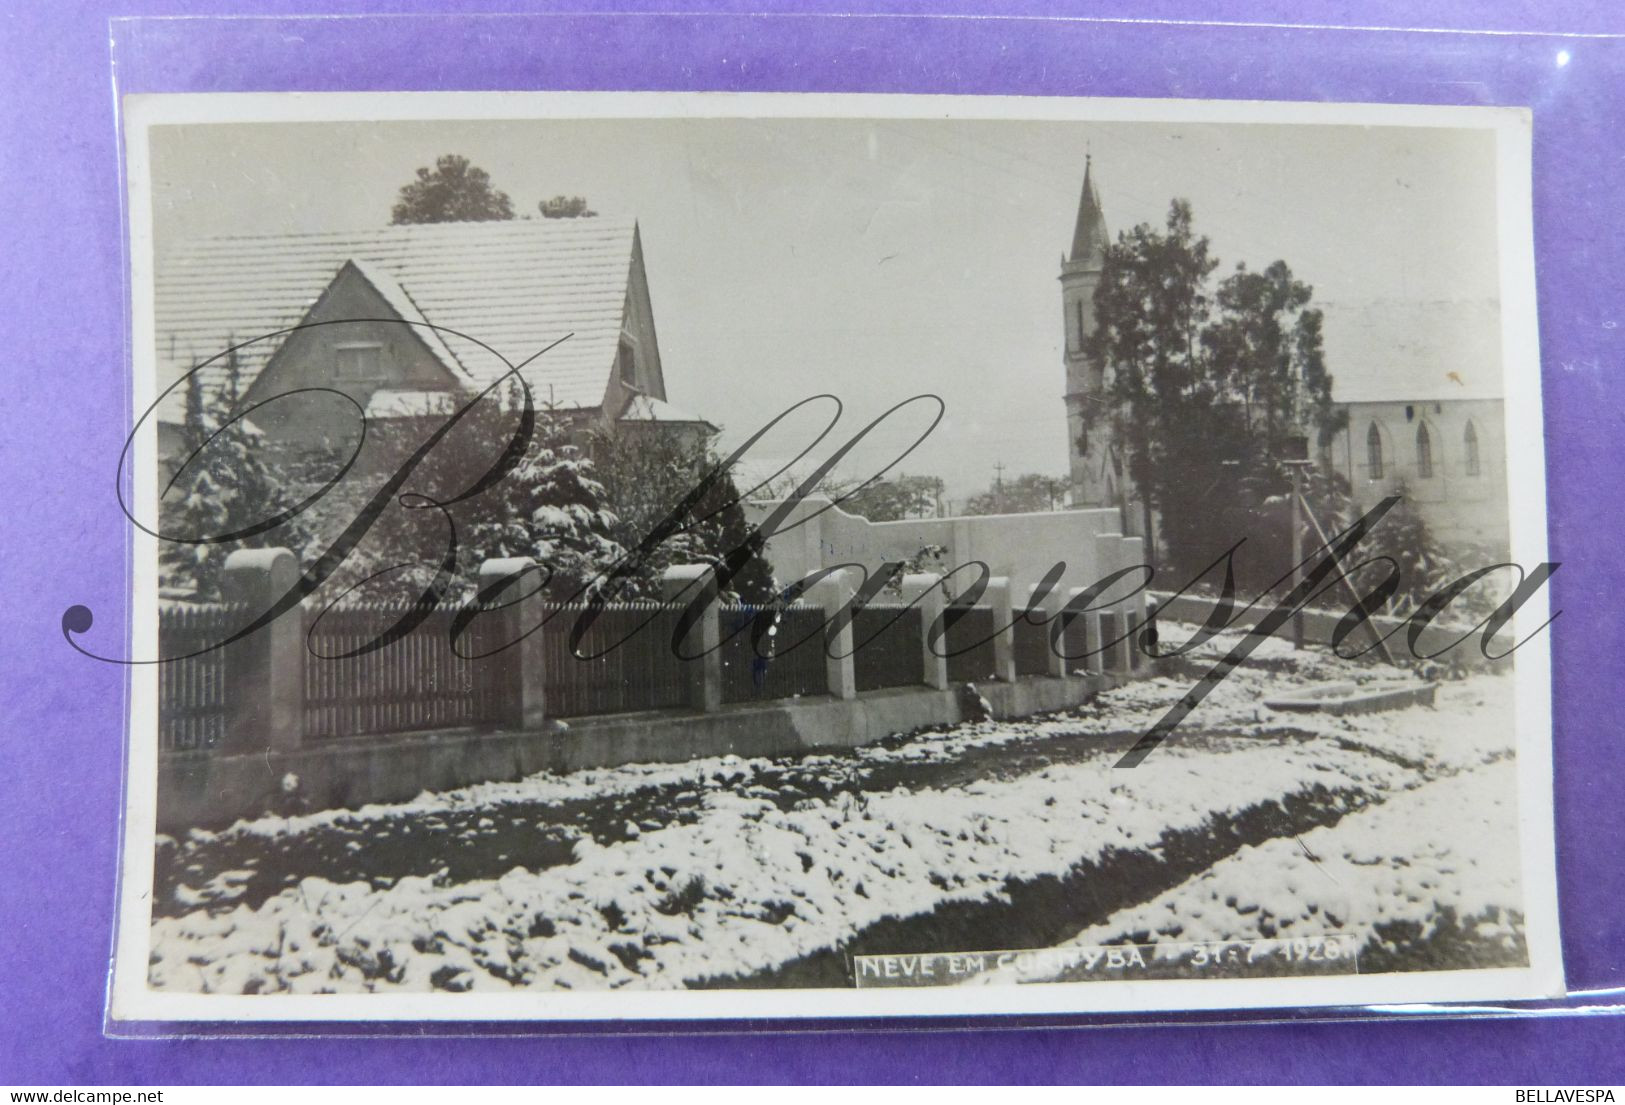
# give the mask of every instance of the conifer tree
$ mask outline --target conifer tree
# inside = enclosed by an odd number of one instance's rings
[[[160,490],[161,566],[166,587],[190,592],[202,601],[219,598],[220,570],[231,550],[294,542],[294,522],[267,532],[226,539],[264,523],[285,508],[285,495],[263,449],[258,431],[237,413],[241,398],[241,368],[234,350],[226,355],[222,381],[210,395],[201,371],[194,371],[187,379],[181,455],[175,473]]]
[[[615,538],[629,550],[640,548],[722,462],[709,436],[689,437],[657,428],[646,430],[602,430],[593,437],[592,449],[616,518]],[[664,569],[676,564],[712,564],[728,577],[724,586],[725,596],[758,605],[771,602],[776,591],[771,565],[765,557],[765,541],[749,526],[732,472],[720,472],[706,484],[703,494],[679,517],[674,531],[641,556],[636,571],[619,581],[618,593],[630,597],[657,597]]]
[[[515,444],[520,424],[520,392],[515,387],[479,398],[419,461],[323,590],[330,595],[361,586],[355,596],[387,601],[412,601],[429,592],[449,601],[472,597],[480,563],[496,557],[532,557],[549,576],[547,591],[555,599],[583,599],[599,585],[599,577],[624,554],[612,533],[615,521],[589,459],[571,440],[567,422],[548,409],[536,410],[530,440],[498,479],[484,479]],[[384,482],[400,470],[449,416],[377,420],[369,427],[373,448],[367,468],[355,474],[322,509],[324,535],[307,549],[307,557],[316,556]],[[453,541],[456,553],[451,573],[441,570]]]

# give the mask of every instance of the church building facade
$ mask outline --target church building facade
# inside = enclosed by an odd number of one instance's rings
[[[1320,466],[1343,477],[1357,506],[1368,510],[1387,495],[1399,494],[1420,516],[1432,534],[1448,546],[1504,551],[1509,543],[1499,304],[1480,301],[1407,301],[1374,299],[1358,302],[1323,302],[1325,363],[1333,377],[1333,400],[1348,424],[1315,458]],[[1144,536],[1148,523],[1108,417],[1110,372],[1090,365],[1085,345],[1096,324],[1094,296],[1101,279],[1110,238],[1092,167],[1088,159],[1070,248],[1060,263],[1071,504],[1080,508],[1117,508],[1126,533]]]
[[[1473,547],[1497,558],[1506,557],[1510,540],[1499,304],[1492,301],[1369,302],[1357,305],[1327,304],[1325,331],[1328,364],[1335,375],[1334,395],[1348,422],[1323,455],[1322,463],[1345,478],[1357,505],[1367,511],[1387,495],[1400,495],[1441,542],[1459,549]]]
[[[1071,505],[1078,508],[1116,508],[1122,511],[1126,533],[1142,534],[1139,509],[1131,509],[1131,489],[1123,459],[1116,445],[1107,412],[1109,381],[1104,371],[1089,364],[1086,343],[1095,326],[1095,292],[1102,274],[1105,254],[1110,239],[1092,171],[1092,160],[1088,159],[1070,251],[1062,257],[1060,269],[1063,308],[1065,391],[1070,457]]]

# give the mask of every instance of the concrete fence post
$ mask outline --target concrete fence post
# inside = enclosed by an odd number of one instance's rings
[[[1142,588],[1127,600],[1124,617],[1128,626],[1132,627],[1133,634],[1125,645],[1128,670],[1140,670],[1149,664],[1149,658],[1141,651],[1139,640],[1147,621],[1147,592]],[[1145,543],[1142,537],[1127,537],[1122,542],[1120,567],[1134,567],[1145,563],[1144,554]]]
[[[1122,555],[1124,540],[1120,533],[1096,534],[1095,541],[1096,579],[1103,579],[1123,568]],[[1102,647],[1123,632],[1123,618],[1126,605],[1118,598],[1101,606],[1097,616],[1101,634],[1097,643]],[[1126,670],[1127,653],[1123,643],[1120,642],[1102,650],[1100,667],[1103,671]],[[1113,584],[1101,597],[1108,598],[1122,593],[1126,588],[1123,582]]]
[[[828,631],[824,645],[828,693],[835,698],[846,700],[856,697],[854,641],[853,623],[849,616],[837,629],[835,618],[851,601],[855,594],[847,568],[823,577],[808,590],[809,601],[821,608]]]
[[[492,700],[501,704],[494,722],[501,726],[528,729],[541,729],[546,719],[545,696],[545,637],[542,628],[545,600],[536,561],[528,557],[487,558],[479,567],[477,578],[478,593],[503,607],[481,615],[473,625],[484,626],[461,651],[480,655],[478,672]],[[484,654],[503,645],[508,646],[491,655]]]
[[[1009,576],[993,576],[989,580],[983,597],[991,609],[994,629],[994,673],[997,680],[1007,683],[1015,683],[1017,676],[1014,642],[1012,587]]]
[[[933,649],[930,640],[932,627],[940,622],[946,605],[940,577],[929,572],[904,575],[900,582],[901,596],[904,603],[911,604],[920,611],[922,629],[921,638],[924,684],[935,689],[945,689],[949,686],[946,656]]]
[[[1041,619],[1046,641],[1046,675],[1063,678],[1069,671],[1069,664],[1064,654],[1066,645],[1064,640],[1055,637],[1067,597],[1066,590],[1053,586],[1035,608],[1037,585],[1028,586],[1024,609],[1034,621]]]
[[[1112,672],[1122,672],[1127,670],[1127,643],[1119,639],[1124,632],[1123,619],[1124,615],[1121,609],[1113,609],[1100,612],[1101,639],[1102,643],[1113,642],[1102,655],[1102,670]]]
[[[1063,661],[1069,674],[1081,670],[1087,673],[1103,671],[1106,665],[1105,655],[1098,651],[1102,642],[1102,622],[1098,609],[1071,615],[1069,625],[1082,626],[1088,654],[1067,656]],[[1077,587],[1066,591],[1066,606],[1070,607],[1089,588]],[[1068,647],[1063,637],[1063,651]]]
[[[699,617],[682,641],[678,642],[678,653],[687,671],[688,701],[691,706],[704,712],[715,712],[722,707],[722,669],[719,586],[714,568],[709,565],[676,565],[667,568],[662,577],[662,598],[667,603],[698,610]]]
[[[225,747],[235,752],[294,751],[302,745],[304,729],[304,628],[301,610],[296,606],[248,637],[226,647],[225,698],[229,712]],[[233,550],[224,561],[221,582],[222,597],[227,603],[242,604],[257,613],[264,612],[293,588],[301,574],[295,555],[285,547]]]

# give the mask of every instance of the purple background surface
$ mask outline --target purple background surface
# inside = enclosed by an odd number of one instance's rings
[[[97,613],[89,644],[116,653],[124,632],[127,541],[112,493],[114,464],[127,427],[123,252],[108,21],[113,15],[244,14],[245,3],[84,0],[0,12],[0,192],[7,230],[0,274],[0,362],[6,366],[0,469],[6,504],[0,571],[6,593],[0,764],[0,1083],[679,1081],[1625,1081],[1625,1020],[1618,1017],[1041,1029],[989,1023],[934,1031],[874,1027],[820,1033],[709,1029],[704,1035],[617,1034],[474,1038],[108,1040],[102,1032],[120,809],[123,671],[77,657],[58,634],[62,611],[81,602]],[[1318,4],[1311,16],[1285,0],[1106,0],[1090,3],[998,0],[979,12],[1045,18],[949,19],[617,15],[455,25],[432,20],[286,25],[185,20],[118,30],[120,79],[141,90],[536,88],[734,89],[1190,96],[1529,105],[1536,109],[1536,210],[1552,553],[1564,566],[1553,581],[1557,812],[1565,950],[1571,990],[1625,989],[1625,750],[1613,722],[1625,701],[1617,680],[1622,643],[1608,555],[1625,537],[1618,510],[1625,394],[1611,379],[1624,337],[1616,274],[1625,268],[1619,109],[1625,88],[1625,14],[1604,3],[1432,3],[1429,27],[1578,32],[1578,38],[1288,29],[1260,24],[1306,21],[1371,28],[1414,25],[1422,9],[1396,0]],[[1253,23],[1207,28],[1062,20],[1061,15]],[[261,0],[258,12],[296,14],[309,0]],[[365,11],[431,11],[430,5],[374,0]]]

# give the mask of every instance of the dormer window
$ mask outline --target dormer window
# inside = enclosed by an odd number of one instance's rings
[[[623,340],[618,345],[616,362],[618,378],[626,387],[637,388],[636,369],[634,351],[630,342]]]
[[[368,382],[378,380],[382,375],[382,345],[378,343],[343,343],[335,346],[335,379],[341,382]]]

